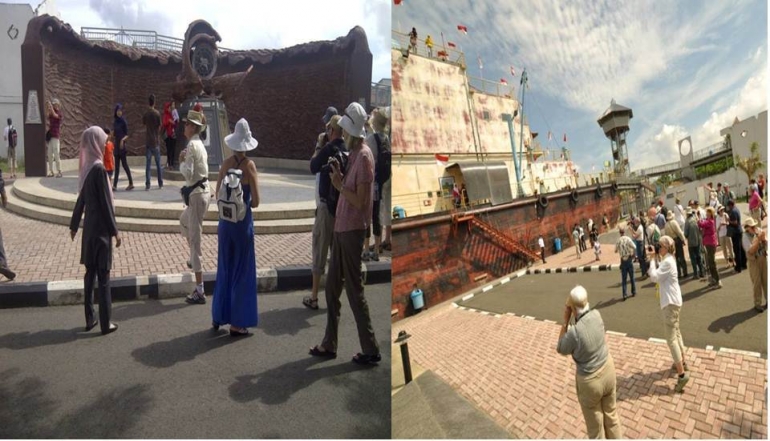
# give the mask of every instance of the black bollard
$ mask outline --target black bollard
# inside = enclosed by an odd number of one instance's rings
[[[400,347],[405,379],[405,384],[412,382],[412,377],[410,361],[407,339],[412,336],[401,330],[395,343],[400,343]]]

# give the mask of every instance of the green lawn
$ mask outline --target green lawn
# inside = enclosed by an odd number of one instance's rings
[[[0,171],[1,169],[4,174],[6,174],[10,172],[10,167],[7,158],[0,158]],[[25,169],[24,166],[24,161],[18,161],[17,159],[17,165],[16,170],[17,174],[22,173],[24,173]]]

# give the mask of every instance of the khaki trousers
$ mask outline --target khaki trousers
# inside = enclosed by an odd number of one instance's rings
[[[61,173],[60,147],[60,138],[51,138],[48,143],[49,157],[49,169],[50,173],[54,173],[54,162],[56,165],[57,170],[56,173]]]
[[[723,256],[724,258],[730,260],[734,260],[734,254],[733,249],[732,240],[730,236],[719,237],[720,247],[721,245]]]
[[[330,213],[326,203],[319,201],[316,211],[315,221],[312,232],[312,274],[317,275],[323,275],[325,270],[328,256],[332,242],[335,218]]]
[[[204,217],[207,211],[210,198],[208,190],[190,195],[190,205],[185,208],[180,218],[181,233],[187,239],[190,250],[190,261],[194,272],[202,272],[202,266],[201,262],[202,258],[201,244],[202,238],[202,229]]]
[[[753,287],[754,301],[755,307],[760,307],[763,305],[762,300],[764,295],[764,303],[767,303],[767,256],[754,257],[747,254],[748,267]]]
[[[682,337],[679,323],[681,307],[670,304],[662,310],[665,328],[665,337],[675,363],[682,361],[686,350]]]
[[[599,370],[586,376],[576,375],[576,384],[578,400],[586,422],[588,437],[592,439],[618,439],[623,438],[622,427],[616,409],[616,375],[612,356],[608,355],[607,361]]]

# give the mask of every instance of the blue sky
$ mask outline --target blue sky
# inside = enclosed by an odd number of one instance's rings
[[[476,59],[480,56],[483,62],[483,78],[498,81],[503,78],[516,87],[515,95],[520,96],[518,85],[520,72],[526,66],[530,85],[524,103],[528,120],[544,147],[560,148],[563,134],[567,133],[567,145],[580,171],[590,173],[594,165],[599,172],[604,161],[611,159],[609,143],[596,121],[614,99],[620,104],[634,109],[628,141],[631,170],[679,160],[675,142],[686,136],[692,136],[695,151],[720,140],[719,130],[730,125],[736,116],[742,120],[767,109],[767,0],[727,1],[653,1],[463,0],[445,0],[439,4],[425,0],[403,0],[401,5],[393,7],[392,27],[406,32],[415,26],[422,40],[429,33],[440,45],[442,30],[446,39],[461,46],[466,56],[470,77],[482,76]],[[457,30],[458,23],[468,27],[468,35],[461,35]],[[510,65],[516,67],[516,79],[510,76]],[[550,129],[555,139],[549,143],[546,135]]]
[[[182,38],[190,22],[200,18],[209,21],[222,37],[221,46],[234,49],[278,49],[312,41],[333,40],[348,33],[355,25],[365,28],[373,58],[373,81],[378,82],[382,78],[390,78],[390,6],[393,0],[336,0],[331,3],[308,0],[255,1],[251,0],[165,0],[161,1],[145,0],[47,0],[41,12],[59,13],[60,18],[78,31],[83,27],[99,27],[152,30],[164,35]],[[10,3],[28,3],[34,8],[40,1],[9,0]]]

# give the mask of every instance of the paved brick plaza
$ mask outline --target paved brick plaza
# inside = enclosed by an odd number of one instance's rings
[[[81,233],[79,232],[74,242],[70,240],[68,227],[25,218],[0,209],[0,226],[10,267],[18,274],[14,282],[51,281],[81,279],[85,269],[80,265]],[[123,242],[120,248],[114,248],[112,277],[158,274],[175,274],[189,271],[186,265],[189,253],[187,245],[181,234],[167,234],[132,232],[120,232]],[[311,232],[275,235],[257,235],[255,243],[258,268],[271,268],[310,264],[312,260],[311,253]],[[217,234],[203,235],[203,271],[215,271],[217,258]],[[4,278],[0,283],[8,283]]]
[[[575,369],[571,358],[558,355],[555,350],[559,325],[516,316],[487,314],[454,308],[450,301],[392,325],[393,339],[401,329],[410,332],[410,353],[414,362],[434,372],[516,437],[537,438],[586,438],[585,425],[576,396],[574,379]],[[608,345],[616,365],[619,411],[627,438],[767,438],[767,361],[762,358],[690,348],[687,354],[692,376],[684,394],[675,394],[670,352],[665,344],[607,334]]]

